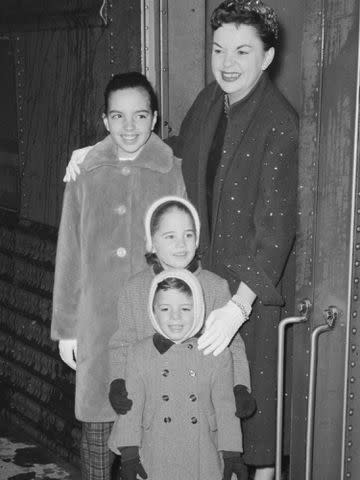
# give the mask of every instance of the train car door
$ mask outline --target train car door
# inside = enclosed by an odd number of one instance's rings
[[[359,3],[355,1],[306,1],[302,53],[302,95],[298,211],[299,215],[297,249],[297,300],[300,305],[308,298],[312,305],[308,322],[294,326],[293,361],[292,426],[290,466],[290,478],[296,480],[338,480],[348,478],[360,478],[359,437],[359,388],[358,297],[360,256],[360,212],[358,135],[359,123]]]

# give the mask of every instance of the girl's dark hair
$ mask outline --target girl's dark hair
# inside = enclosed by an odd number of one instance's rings
[[[265,7],[265,13],[244,6],[244,2],[234,0],[232,1],[226,0],[219,5],[213,12],[210,21],[212,30],[215,31],[224,24],[233,23],[239,26],[242,24],[254,27],[263,43],[265,52],[266,51],[277,45],[279,25],[275,12],[270,7]]]
[[[191,297],[193,297],[193,295],[191,289],[187,283],[183,280],[176,277],[170,277],[166,278],[157,285],[154,296],[154,301],[156,296],[159,291],[176,290],[181,292]]]
[[[155,234],[159,227],[160,221],[163,215],[167,212],[172,209],[177,209],[186,213],[191,217],[194,229],[195,231],[195,223],[191,212],[186,205],[181,202],[174,200],[170,200],[158,206],[153,213],[150,222],[150,233],[152,237]],[[159,273],[163,269],[157,257],[156,253],[147,252],[145,255],[146,260],[148,264],[153,266],[156,273]],[[200,256],[197,248],[194,258],[188,267],[189,271],[194,271],[197,269]]]
[[[158,104],[156,95],[154,90],[151,84],[144,74],[137,72],[128,72],[114,75],[108,83],[105,89],[104,96],[104,109],[106,115],[108,112],[108,107],[110,94],[115,91],[130,88],[140,88],[144,89],[147,93],[149,97],[149,102],[152,113],[158,110]]]

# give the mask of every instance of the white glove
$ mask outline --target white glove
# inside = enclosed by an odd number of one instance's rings
[[[75,181],[77,176],[80,174],[80,169],[78,165],[83,162],[87,154],[94,146],[88,146],[83,148],[74,150],[72,153],[70,160],[66,168],[66,173],[63,179],[64,182],[70,182],[71,180]]]
[[[211,353],[215,356],[219,355],[229,344],[231,340],[241,326],[247,319],[243,312],[233,301],[229,301],[225,306],[211,312],[206,321],[205,326],[205,331],[198,340],[198,350],[204,350],[204,355]]]
[[[65,339],[63,340],[59,340],[59,350],[60,356],[64,363],[66,363],[71,369],[76,370],[77,347],[77,340],[75,339]]]

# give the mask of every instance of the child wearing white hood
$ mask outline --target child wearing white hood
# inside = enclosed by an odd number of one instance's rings
[[[124,377],[128,346],[153,334],[154,330],[149,318],[147,305],[151,282],[156,274],[163,270],[186,269],[194,273],[203,289],[205,308],[205,319],[214,310],[223,306],[232,298],[227,281],[215,274],[201,267],[198,251],[200,232],[200,222],[197,210],[188,200],[177,196],[166,196],[160,198],[150,205],[145,215],[146,255],[149,267],[130,278],[120,289],[118,303],[118,329],[111,339],[109,345],[110,380],[112,380],[109,397],[112,406],[116,413],[125,414],[131,407],[131,395],[127,395]],[[250,372],[244,342],[238,332],[233,339],[229,348],[233,355],[234,367],[234,390],[236,405],[236,417],[246,418],[252,415],[256,407],[256,403],[250,392]]]
[[[152,325],[157,333],[129,347],[125,379],[129,396],[133,402],[131,410],[125,415],[120,415],[115,422],[109,441],[109,447],[116,453],[122,455],[122,480],[130,480],[139,477],[151,480],[230,480],[232,473],[236,472],[238,479],[247,478],[247,471],[241,457],[242,441],[240,422],[234,421],[236,407],[233,391],[233,369],[231,352],[227,349],[218,356],[206,356],[198,350],[196,337],[203,325],[205,308],[202,289],[196,277],[187,270],[165,270],[153,278],[150,290],[148,307]]]

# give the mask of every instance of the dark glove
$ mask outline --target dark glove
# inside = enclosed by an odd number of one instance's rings
[[[224,469],[223,480],[231,480],[232,474],[236,474],[237,480],[248,480],[248,470],[243,460],[242,456],[240,452],[228,452],[224,451],[223,453],[224,465]]]
[[[255,398],[248,392],[247,388],[243,385],[237,385],[234,387],[234,391],[236,406],[236,410],[235,414],[238,418],[243,419],[251,417],[255,413],[257,406]]]
[[[138,447],[126,447],[120,449],[122,455],[121,464],[121,480],[137,480],[137,474],[143,479],[147,479],[148,476],[143,467],[140,461],[138,451]]]
[[[128,392],[126,391],[125,380],[123,379],[115,379],[110,383],[109,400],[111,405],[115,412],[120,415],[124,415],[131,409],[132,405],[132,400],[128,398]]]

